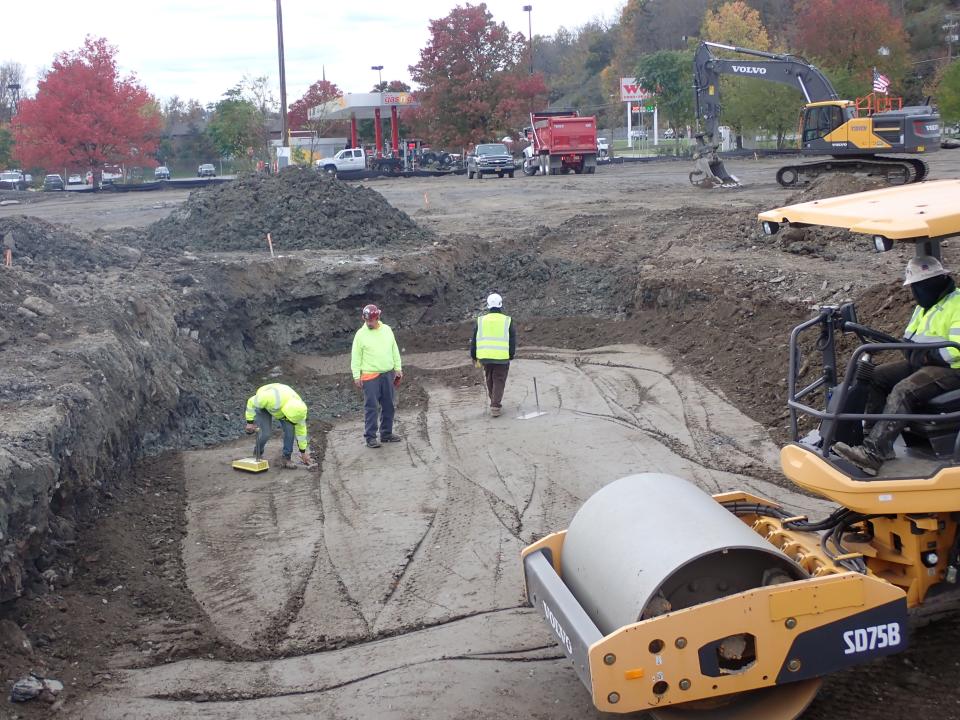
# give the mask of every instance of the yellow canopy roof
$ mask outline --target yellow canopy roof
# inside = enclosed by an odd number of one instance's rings
[[[844,228],[854,232],[883,236],[892,240],[909,240],[919,238],[940,238],[960,234],[960,180],[954,179],[910,184],[796,204],[759,213],[759,220],[783,224],[819,225]]]

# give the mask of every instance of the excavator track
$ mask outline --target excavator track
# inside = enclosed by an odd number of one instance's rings
[[[821,161],[781,167],[777,172],[777,182],[784,187],[793,187],[807,183],[819,176],[830,173],[861,174],[877,177],[883,177],[889,185],[900,185],[923,181],[929,173],[927,163],[917,158],[899,158],[879,156],[870,157],[837,158]]]

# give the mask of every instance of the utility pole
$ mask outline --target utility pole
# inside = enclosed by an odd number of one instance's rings
[[[941,26],[945,33],[945,39],[947,43],[947,51],[948,49],[947,62],[948,66],[952,61],[952,45],[960,40],[960,36],[958,36],[958,29],[960,29],[960,21],[957,20],[959,16],[953,13],[949,13],[945,15],[945,23]]]
[[[285,72],[281,0],[276,0],[277,27],[278,37],[279,70],[281,113],[281,143],[283,147],[289,147],[289,131],[287,123],[287,106],[286,95]]]
[[[533,51],[532,40],[532,18],[531,20],[532,5],[524,5],[523,9],[528,15],[528,34],[529,56],[529,75],[534,73]]]

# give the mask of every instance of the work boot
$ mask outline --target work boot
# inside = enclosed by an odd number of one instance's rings
[[[291,460],[293,459],[284,457],[280,463],[280,467],[283,469],[294,469],[298,466]]]
[[[366,446],[369,448],[377,448],[381,447],[381,443],[374,437],[372,438],[366,438]]]
[[[385,435],[381,435],[380,440],[383,443],[393,443],[402,441],[402,437],[392,433]]]
[[[867,448],[861,445],[857,446],[850,446],[841,442],[833,443],[832,449],[835,453],[862,469],[865,474],[871,476],[876,476],[883,463],[883,459],[874,454]]]
[[[501,414],[502,407],[492,406],[491,405],[490,412],[491,416],[494,417],[499,417]]]

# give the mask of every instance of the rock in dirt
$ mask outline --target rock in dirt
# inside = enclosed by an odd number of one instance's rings
[[[36,296],[28,296],[23,302],[23,307],[24,307],[32,311],[38,315],[47,316],[52,316],[56,314],[56,308],[50,303]]]
[[[12,702],[26,702],[44,694],[52,699],[62,691],[64,686],[60,681],[48,678],[44,678],[32,673],[29,676],[22,678],[15,683],[12,689],[10,698]]]
[[[276,175],[248,175],[231,182],[199,189],[168,217],[149,227],[147,241],[152,250],[159,247],[188,248],[199,250],[267,250],[267,233],[271,234],[274,249],[278,252],[296,249],[355,248],[367,246],[381,246],[397,242],[419,243],[434,240],[434,235],[416,224],[407,214],[393,207],[378,193],[366,187],[347,184],[305,168],[288,167]]]
[[[32,646],[27,636],[17,624],[9,619],[0,620],[0,648],[19,654],[28,655],[32,652]]]

